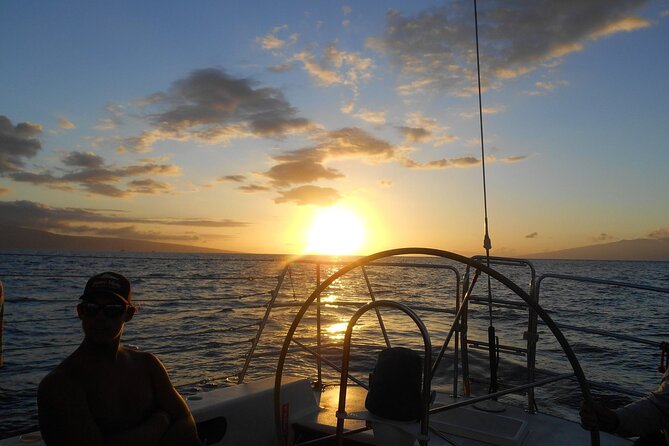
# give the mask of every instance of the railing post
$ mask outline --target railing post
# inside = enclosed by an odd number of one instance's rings
[[[525,335],[527,342],[527,363],[528,383],[532,383],[535,379],[536,357],[536,348],[538,340],[538,315],[531,306],[529,309],[528,325],[528,329]],[[528,413],[532,414],[536,413],[536,409],[534,386],[528,389],[527,395]],[[538,305],[539,295],[539,285],[533,280],[530,287],[530,297],[533,302]]]
[[[4,366],[3,365],[3,329],[4,309],[4,294],[2,281],[0,281],[0,367]]]
[[[317,381],[314,385],[315,389],[319,391],[325,389],[322,380],[322,372],[321,349],[321,297],[319,293],[317,300],[316,313],[317,311],[317,354],[318,352],[317,361]],[[320,284],[320,271],[321,273],[320,263],[316,262],[316,289]]]

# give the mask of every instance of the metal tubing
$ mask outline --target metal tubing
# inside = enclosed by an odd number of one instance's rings
[[[4,291],[2,281],[0,281],[0,367],[4,366],[3,365],[3,331],[4,309]]]
[[[289,265],[286,265],[278,277],[278,284],[272,292],[270,301],[267,306],[265,313],[261,321],[255,338],[253,339],[251,347],[246,357],[244,365],[241,372],[239,373],[238,384],[242,384],[244,379],[254,352],[272,310],[274,301],[275,301],[279,294],[280,289],[286,274],[289,269]]]
[[[401,248],[384,251],[361,258],[343,267],[333,274],[318,287],[304,303],[302,307],[297,313],[288,331],[278,360],[275,378],[274,399],[275,425],[278,439],[282,438],[281,433],[281,385],[284,366],[288,349],[292,341],[293,336],[306,311],[320,293],[337,279],[351,270],[382,258],[398,255],[430,255],[449,259],[474,268],[478,271],[489,275],[512,291],[534,309],[550,330],[560,345],[568,359],[576,377],[586,405],[592,406],[592,397],[586,378],[573,350],[560,330],[547,312],[531,299],[525,291],[505,276],[479,262],[452,252],[429,248]],[[591,433],[591,442],[593,446],[599,446],[599,431],[594,429]]]
[[[422,401],[421,422],[421,435],[419,442],[421,446],[427,446],[429,431],[429,410],[431,387],[431,353],[432,349],[429,334],[424,324],[416,314],[407,306],[398,302],[381,300],[367,304],[359,309],[350,320],[345,334],[342,358],[339,403],[337,415],[336,442],[337,446],[341,446],[342,442],[346,404],[346,393],[348,381],[348,371],[350,355],[350,347],[353,328],[358,320],[363,314],[371,309],[376,309],[380,307],[385,307],[397,309],[405,313],[412,319],[419,329],[423,338],[424,348]]]
[[[385,328],[385,326],[379,310],[378,308],[375,308],[375,311],[387,348],[391,348],[391,344]],[[371,301],[373,302],[376,301],[375,296],[368,277],[366,270],[364,266],[362,266],[361,269],[367,286]]]
[[[477,397],[471,398],[454,403],[432,408],[429,412],[431,414],[439,413],[445,411],[450,410],[469,405],[474,404],[478,402],[496,398],[508,394],[517,392],[522,390],[539,386],[550,383],[569,378],[574,377],[574,373],[569,373],[531,383],[522,385],[488,394]]]
[[[322,376],[321,349],[321,296],[319,295],[317,299],[316,315],[317,331],[317,353],[318,351],[317,360],[317,381],[315,384],[315,388],[321,390],[323,389]],[[316,263],[316,287],[320,286],[320,274],[321,270],[320,263]]]

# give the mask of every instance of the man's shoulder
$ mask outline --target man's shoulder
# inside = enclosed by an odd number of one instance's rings
[[[44,377],[41,381],[38,388],[38,397],[47,398],[55,396],[67,395],[71,395],[81,388],[81,386],[75,372],[69,364],[64,361],[58,366]]]
[[[153,353],[126,347],[124,347],[123,352],[128,362],[132,363],[134,366],[138,366],[147,369],[154,369],[158,368],[162,369],[164,367],[160,361]]]

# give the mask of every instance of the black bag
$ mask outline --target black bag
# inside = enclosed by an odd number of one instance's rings
[[[370,377],[370,387],[365,402],[365,406],[372,414],[389,419],[399,421],[405,421],[418,420],[421,415],[421,406],[422,360],[418,353],[408,348],[395,347],[385,349],[380,353],[373,373]]]

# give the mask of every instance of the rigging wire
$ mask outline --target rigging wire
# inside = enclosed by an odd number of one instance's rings
[[[480,138],[481,148],[481,158],[484,208],[484,239],[483,246],[486,252],[486,262],[488,267],[490,267],[490,251],[492,247],[489,231],[487,200],[486,173],[485,164],[485,153],[483,123],[482,98],[479,40],[477,0],[474,0],[474,9],[476,48],[477,74]],[[499,360],[499,356],[497,352],[497,342],[493,320],[491,281],[489,274],[487,278],[488,292],[488,310],[489,320],[488,335],[490,370],[490,393],[495,393],[498,389],[497,374],[497,368]]]

